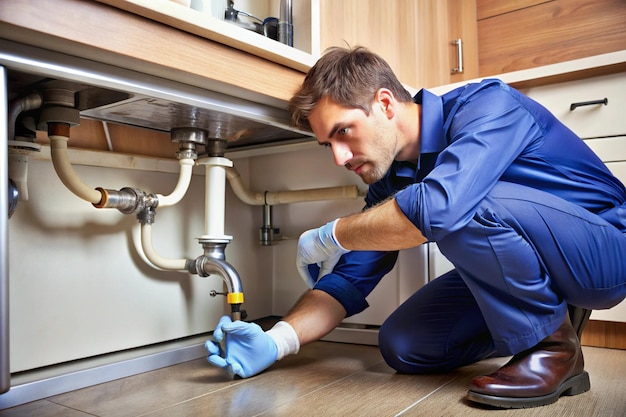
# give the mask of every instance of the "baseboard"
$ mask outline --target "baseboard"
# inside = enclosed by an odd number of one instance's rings
[[[320,340],[326,341],[371,345],[378,346],[378,334],[379,326],[364,326],[356,325],[342,324]]]
[[[205,341],[212,336],[210,332],[180,339],[128,350],[120,352],[116,352],[18,373],[11,375],[11,389],[7,392],[0,395],[0,410],[99,384],[155,370],[193,360],[206,357]],[[266,329],[270,328],[280,318],[272,316],[253,321]]]
[[[615,322],[594,320],[590,320],[587,324],[581,336],[581,345],[617,349],[626,349],[626,322]]]
[[[17,375],[12,375],[12,385],[10,390],[0,396],[0,410],[99,384],[205,357],[207,352],[204,347],[205,335],[192,338],[161,344],[157,347],[153,346],[135,349],[131,351],[114,353],[96,358],[89,358],[55,366],[21,373]],[[156,350],[162,350],[152,354]],[[125,357],[129,359],[119,359]]]

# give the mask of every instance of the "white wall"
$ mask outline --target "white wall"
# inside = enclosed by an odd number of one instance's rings
[[[113,209],[99,210],[71,194],[58,180],[50,161],[30,161],[29,168],[29,202],[21,202],[9,223],[10,281],[11,371],[15,372],[208,332],[228,309],[223,297],[210,298],[210,290],[222,290],[221,277],[202,278],[184,273],[157,270],[146,264],[135,249],[138,238],[138,224],[134,215],[124,215]],[[314,202],[274,206],[274,225],[291,238],[270,247],[258,246],[259,229],[262,223],[262,207],[242,204],[227,186],[225,233],[235,237],[226,250],[227,260],[238,270],[243,282],[245,301],[243,307],[252,319],[273,315],[284,315],[306,289],[295,268],[297,237],[305,230],[319,226],[338,217],[362,210],[363,199]],[[253,191],[279,191],[355,184],[364,191],[366,187],[357,176],[335,165],[329,149],[313,146],[304,150],[234,160],[235,166]],[[154,248],[161,256],[195,258],[203,253],[196,239],[204,230],[204,176],[194,175],[190,191],[177,206],[158,209],[154,228]],[[371,308],[347,321],[354,323],[380,324],[398,305],[427,280],[426,246],[401,253],[398,265],[368,298]],[[78,175],[90,185],[113,189],[129,186],[156,193],[168,194],[176,184],[177,174],[75,165]]]
[[[303,231],[320,226],[336,218],[360,211],[364,205],[363,197],[355,200],[328,201],[275,206],[273,219],[275,227],[280,227],[282,233],[292,238],[267,248],[263,248],[263,252],[270,252],[274,263],[273,278],[273,306],[272,311],[274,315],[284,315],[307,288],[299,276],[295,266],[298,237]],[[350,185],[354,184],[364,191],[368,188],[358,176],[342,167],[335,167],[330,149],[313,145],[312,149],[250,158],[251,185],[256,189],[274,191]],[[367,299],[370,307],[363,312],[346,320],[351,323],[380,325],[395,308],[428,280],[427,246],[424,246],[401,252],[397,266],[388,274]]]
[[[29,202],[20,202],[17,211],[9,222],[9,244],[11,371],[16,372],[52,364],[203,333],[212,330],[220,316],[228,309],[223,297],[210,298],[208,294],[212,289],[223,290],[221,277],[202,278],[184,273],[156,270],[144,262],[135,249],[139,226],[134,215],[124,215],[115,209],[98,210],[67,191],[57,178],[50,161],[30,161],[29,168]],[[271,279],[263,272],[266,262],[258,262],[258,228],[261,223],[260,212],[240,202],[227,186],[226,218],[225,233],[235,237],[226,250],[227,260],[238,270],[243,282],[245,301],[243,306],[253,319],[271,314]],[[196,239],[204,230],[204,176],[194,176],[190,191],[178,206],[159,209],[153,229],[155,250],[162,256],[195,258],[203,253]],[[113,189],[129,186],[156,193],[169,194],[176,184],[177,174],[76,166],[76,172],[90,185]],[[248,177],[247,159],[234,162],[244,177]]]

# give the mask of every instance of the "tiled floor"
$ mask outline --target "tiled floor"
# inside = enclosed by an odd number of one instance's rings
[[[443,375],[415,376],[397,374],[384,363],[376,347],[328,342],[317,342],[303,347],[298,355],[288,357],[254,378],[230,380],[221,371],[210,366],[204,359],[200,359],[56,396],[2,411],[0,416],[75,417],[98,416],[316,416],[498,416],[581,416],[626,417],[626,351],[583,347],[592,386],[591,391],[574,397],[563,397],[555,405],[525,410],[493,410],[474,405],[464,399],[469,380],[475,375],[490,373],[507,359],[492,359]]]

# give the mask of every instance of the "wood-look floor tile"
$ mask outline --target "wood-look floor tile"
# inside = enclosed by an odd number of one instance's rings
[[[213,391],[217,391],[237,382],[226,377],[224,373],[220,370],[210,366],[204,358],[193,361],[129,377],[55,396],[48,398],[56,403],[103,417],[110,417],[138,415],[162,408]]]
[[[287,357],[256,377],[232,380],[202,359],[72,392],[2,411],[0,416],[40,417],[131,416],[194,416],[301,416],[305,417],[326,416],[451,416],[476,417],[488,416],[525,417],[564,417],[568,416],[601,417],[626,417],[626,350],[584,347],[586,367],[591,377],[592,391],[573,397],[563,397],[554,405],[522,410],[499,410],[482,407],[465,399],[470,379],[477,375],[491,373],[502,365],[508,358],[491,359],[441,375],[414,376],[397,374],[385,364],[377,347],[325,342],[317,342],[303,347],[299,354]]]
[[[317,342],[303,347],[298,355],[285,358],[260,375],[239,382],[217,392],[210,393],[147,415],[151,417],[164,416],[252,416],[264,413],[282,404],[290,403],[312,392],[322,389],[366,368],[382,363],[382,359],[377,348],[370,346],[354,345],[323,342]],[[307,415],[301,411],[296,415]]]
[[[485,416],[528,417],[569,417],[574,416],[597,417],[626,417],[626,351],[583,347],[587,369],[591,379],[591,391],[572,397],[563,396],[554,404],[548,406],[525,409],[502,410],[476,404],[465,399],[470,380],[473,376],[487,374],[498,368],[503,359],[493,359],[472,365],[459,370],[460,376],[452,383],[444,387],[435,395],[428,397],[402,414],[403,417],[422,416],[428,415],[447,416],[481,417]]]
[[[62,406],[46,400],[39,400],[24,405],[3,410],[0,411],[0,416],[5,417],[93,417],[92,415],[76,410]]]
[[[454,379],[454,374],[420,376],[398,374],[385,363],[381,363],[362,371],[351,375],[323,388],[307,394],[288,403],[268,411],[267,415],[276,416],[284,416],[305,415],[301,413],[306,409],[306,416],[394,416],[415,402],[435,391],[441,386]]]

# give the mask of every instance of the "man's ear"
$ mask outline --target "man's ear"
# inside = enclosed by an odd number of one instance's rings
[[[384,114],[390,119],[395,115],[395,98],[392,92],[388,89],[384,88],[380,88],[376,93],[375,98],[375,105],[379,106]]]

